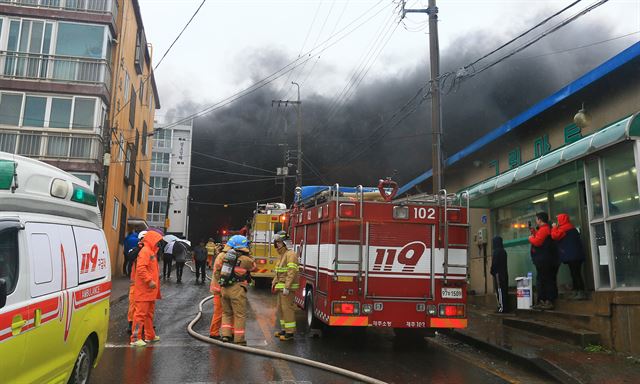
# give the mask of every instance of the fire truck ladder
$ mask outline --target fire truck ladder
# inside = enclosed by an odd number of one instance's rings
[[[364,206],[363,202],[364,198],[363,185],[357,185],[357,193],[359,204],[359,218],[340,218],[340,199],[339,184],[336,183],[334,187],[335,189],[336,214],[335,229],[335,247],[333,263],[333,279],[338,280],[339,269],[341,265],[357,265],[357,271],[358,293],[362,294],[362,271],[363,251],[362,247],[363,241],[363,210]],[[358,223],[358,230],[359,238],[356,240],[340,239],[340,222],[354,222]],[[358,260],[341,260],[339,257],[339,245],[358,245]]]
[[[470,225],[470,210],[469,195],[466,190],[459,195],[455,194],[449,194],[443,189],[438,192],[438,205],[442,206],[441,213],[441,219],[439,223],[441,229],[440,234],[444,233],[443,245],[444,251],[443,272],[445,285],[449,274],[449,268],[460,268],[465,270],[465,274],[468,278],[469,251]],[[466,231],[467,244],[449,244],[449,227],[464,227]],[[464,247],[466,250],[466,259],[465,264],[453,264],[449,262],[449,246],[458,247]],[[460,211],[459,207],[463,205],[462,199],[466,208],[467,218],[466,223],[449,223],[449,211]],[[457,200],[457,207],[452,207]],[[450,202],[453,204],[448,204]]]

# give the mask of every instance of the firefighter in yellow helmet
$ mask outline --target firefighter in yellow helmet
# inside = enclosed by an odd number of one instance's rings
[[[221,288],[222,302],[222,322],[221,329],[222,341],[227,342],[232,341],[237,344],[246,345],[245,334],[246,308],[247,304],[246,293],[251,278],[249,273],[256,269],[256,264],[250,254],[247,237],[236,235],[230,238],[223,250],[216,258],[214,265],[214,279],[219,282]]]
[[[272,291],[277,294],[277,316],[279,317],[281,330],[274,335],[282,341],[293,340],[296,330],[295,311],[295,306],[294,302],[295,292],[299,287],[299,275],[298,258],[295,252],[288,249],[285,240],[287,237],[286,232],[281,231],[274,235],[273,241],[279,255],[279,259],[275,269],[276,274],[272,282]]]

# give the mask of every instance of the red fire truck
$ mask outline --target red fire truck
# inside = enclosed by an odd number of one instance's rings
[[[463,328],[467,326],[466,303],[469,227],[469,208],[467,195],[448,194],[444,190],[438,195],[423,195],[393,200],[398,185],[387,180],[375,188],[330,186],[297,188],[296,204],[290,213],[290,233],[294,248],[298,252],[301,270],[300,288],[295,299],[298,306],[306,311],[309,328],[318,328],[324,325],[337,326],[387,327],[402,335],[415,332],[407,329],[421,329],[419,333],[428,334],[440,328]]]

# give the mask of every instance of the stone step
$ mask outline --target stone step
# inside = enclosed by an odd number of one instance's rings
[[[549,310],[541,311],[519,309],[515,312],[518,318],[539,320],[562,325],[587,329],[590,329],[591,321],[594,316],[593,314],[579,313],[569,312],[557,310]]]
[[[587,330],[545,321],[536,319],[510,318],[502,318],[503,324],[510,327],[519,329],[557,340],[563,342],[585,347],[590,344],[599,344],[600,338],[599,333]]]

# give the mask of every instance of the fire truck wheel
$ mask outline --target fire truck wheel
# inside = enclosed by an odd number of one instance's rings
[[[311,291],[307,292],[305,302],[307,325],[309,329],[321,329],[323,324],[314,314],[314,308],[313,295]]]
[[[93,347],[90,341],[91,340],[87,340],[81,349],[79,353],[70,377],[68,384],[85,384],[89,382],[89,378],[92,370],[93,364],[94,355],[93,351]]]

